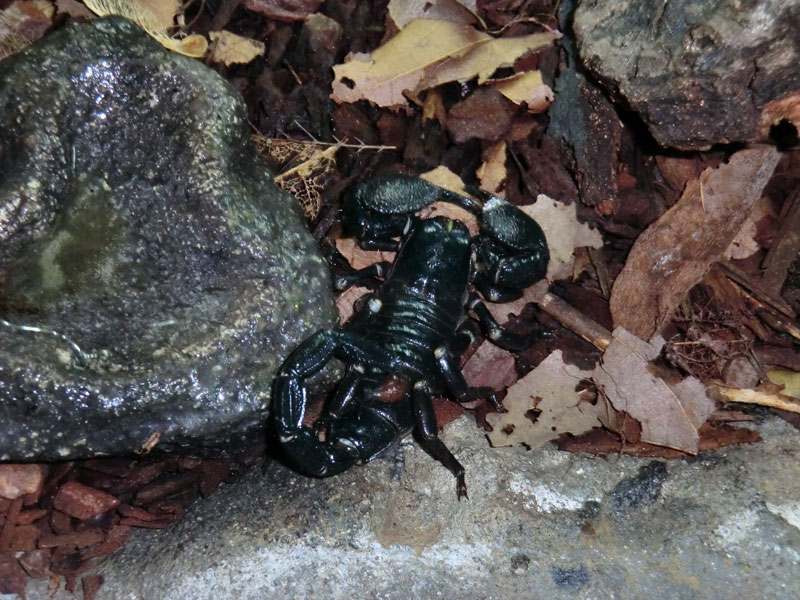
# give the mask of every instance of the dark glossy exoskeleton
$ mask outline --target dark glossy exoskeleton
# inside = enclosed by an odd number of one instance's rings
[[[335,287],[342,289],[357,282],[378,278],[383,280],[370,295],[360,301],[354,316],[343,329],[318,331],[292,352],[281,367],[275,382],[273,404],[276,434],[288,460],[296,470],[311,476],[324,477],[340,473],[355,464],[370,461],[412,430],[422,446],[456,476],[458,497],[466,496],[464,469],[439,438],[431,397],[446,392],[459,403],[487,397],[496,403],[492,389],[469,387],[460,371],[459,358],[472,339],[468,312],[476,316],[490,340],[502,347],[516,351],[528,346],[543,333],[537,328],[522,336],[501,329],[477,294],[469,290],[472,282],[486,299],[506,301],[520,295],[524,288],[543,278],[549,256],[543,233],[537,224],[515,206],[479,191],[480,202],[455,194],[413,177],[391,176],[359,183],[348,190],[343,210],[344,225],[365,248],[399,250],[393,264],[383,263],[335,276]],[[304,423],[308,399],[304,380],[322,369],[334,356],[347,363],[347,371],[314,427]],[[418,219],[413,213],[439,199],[456,203],[478,215],[482,233],[472,240],[464,224],[446,218]],[[392,376],[408,383],[400,397],[388,400],[381,395],[384,384]]]

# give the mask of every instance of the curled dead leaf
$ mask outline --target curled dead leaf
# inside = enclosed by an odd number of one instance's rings
[[[209,59],[214,62],[221,62],[226,65],[237,64],[245,64],[250,62],[258,56],[263,56],[265,51],[265,46],[263,42],[240,36],[225,30],[208,32],[212,43],[209,54]]]

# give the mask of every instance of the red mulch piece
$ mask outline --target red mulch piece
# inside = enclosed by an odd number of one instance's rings
[[[23,499],[20,497],[12,501],[6,514],[2,529],[0,531],[0,551],[3,551],[9,548],[16,520],[23,503]]]
[[[149,504],[159,499],[185,491],[192,488],[201,478],[201,474],[195,471],[186,471],[171,477],[167,479],[152,483],[139,490],[135,497],[135,503],[141,505]]]
[[[31,524],[35,521],[44,516],[49,512],[45,509],[34,509],[20,512],[16,519],[16,525],[27,525]]]
[[[230,460],[209,459],[203,462],[200,467],[202,474],[202,478],[200,481],[200,492],[205,497],[215,490],[219,485],[228,476],[230,469]]]
[[[80,462],[83,468],[118,477],[125,477],[129,475],[136,465],[135,459],[119,458],[104,458],[102,459],[91,459]]]
[[[164,529],[178,520],[178,517],[171,517],[171,518],[155,520],[145,520],[133,518],[125,518],[121,519],[120,524],[126,526],[153,529]]]
[[[64,534],[72,531],[72,520],[70,516],[60,511],[53,509],[50,514],[49,525],[53,532],[57,534]]]
[[[66,590],[76,590],[82,573],[94,568],[129,540],[134,527],[162,530],[180,519],[188,506],[203,495],[208,495],[223,481],[245,473],[250,467],[263,461],[266,450],[264,444],[258,444],[229,459],[201,459],[194,457],[174,457],[156,460],[150,458],[130,459],[96,459],[63,463],[29,470],[46,474],[43,480],[22,490],[14,500],[0,497],[0,592],[17,594],[23,598],[27,579],[51,576],[51,591],[58,590],[60,576],[66,577]],[[81,578],[85,598],[94,598],[103,580],[99,574]]]
[[[0,497],[10,500],[13,500],[21,496],[37,492],[41,490],[47,470],[47,466],[35,464],[0,464]]]
[[[104,582],[104,577],[101,575],[93,575],[91,576],[84,576],[82,579],[82,585],[84,596],[84,600],[94,600],[97,593]]]
[[[19,525],[14,527],[10,541],[10,549],[16,551],[32,551],[37,549],[37,540],[39,539],[40,531],[36,525]]]
[[[68,546],[80,548],[86,547],[104,540],[106,536],[105,532],[100,529],[86,529],[88,530],[79,531],[63,534],[49,534],[43,533],[39,539],[39,546],[43,548],[50,548],[62,546]]]
[[[53,506],[71,516],[81,519],[86,519],[105,512],[119,505],[120,499],[99,490],[87,486],[75,481],[70,481],[60,487],[53,501]]]
[[[18,559],[21,566],[29,576],[36,579],[44,577],[48,575],[51,561],[52,550],[48,549],[38,549],[32,551],[24,552]]]
[[[89,549],[84,554],[84,558],[93,558],[111,554],[127,542],[131,535],[132,531],[131,527],[123,525],[117,525],[109,531],[104,541]]]
[[[120,504],[117,510],[124,517],[132,518],[147,521],[154,521],[159,519],[159,516],[153,514],[144,509],[126,504]]]
[[[27,580],[25,573],[12,552],[0,552],[0,593],[7,594],[16,594],[22,598],[26,597],[24,593]]]

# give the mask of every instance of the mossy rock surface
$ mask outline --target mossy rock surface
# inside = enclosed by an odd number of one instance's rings
[[[288,352],[313,331],[336,322],[329,277],[293,199],[278,189],[250,143],[243,101],[224,79],[198,61],[168,52],[133,24],[119,17],[67,26],[0,64],[0,424],[0,460],[60,459],[130,453],[156,438],[159,450],[193,452],[235,447],[241,439],[261,435],[269,406],[272,376]]]

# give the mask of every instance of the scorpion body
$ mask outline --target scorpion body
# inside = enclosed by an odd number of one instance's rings
[[[496,324],[478,295],[470,292],[470,284],[482,278],[483,293],[505,296],[521,293],[520,282],[525,286],[542,277],[548,254],[543,235],[535,222],[509,204],[494,198],[479,207],[466,198],[460,204],[480,213],[483,223],[512,220],[504,227],[473,241],[463,223],[440,217],[422,220],[401,211],[397,206],[404,195],[412,211],[442,196],[451,201],[461,198],[419,180],[395,177],[386,183],[372,183],[351,193],[344,213],[364,246],[399,249],[394,264],[381,263],[336,279],[340,288],[372,276],[384,279],[373,293],[359,302],[353,318],[343,329],[318,331],[290,354],[276,377],[273,405],[277,435],[287,458],[295,469],[310,476],[325,477],[341,472],[355,464],[372,460],[412,430],[422,446],[456,476],[458,498],[467,496],[463,467],[440,439],[431,397],[445,392],[461,403],[487,397],[496,402],[493,389],[469,387],[459,369],[459,356],[472,340],[467,311],[475,313],[493,343],[515,350],[529,345],[542,333],[536,329],[524,337],[504,331]],[[306,423],[307,396],[305,380],[322,369],[335,356],[349,365],[322,417],[312,425]],[[388,398],[384,388],[391,377],[406,383],[397,397]],[[399,244],[391,237],[401,235]]]

